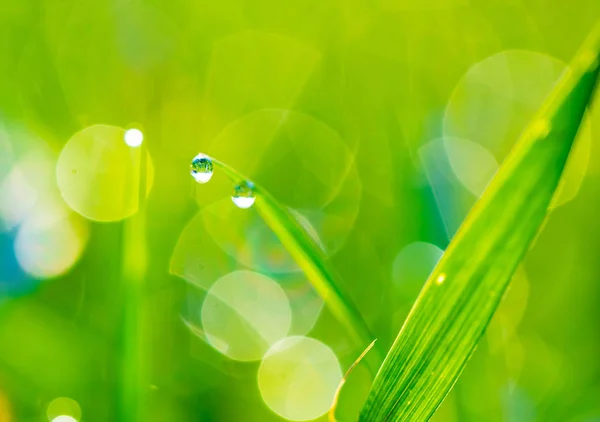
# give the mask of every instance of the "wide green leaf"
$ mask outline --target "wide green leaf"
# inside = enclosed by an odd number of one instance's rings
[[[600,57],[600,25],[598,25],[572,64],[571,71],[566,73],[549,96],[536,117],[521,136],[510,154],[449,245],[445,254],[427,281],[374,381],[369,397],[361,413],[360,421],[424,421],[430,418],[453,386],[475,348],[499,303],[515,270],[530,246],[545,218],[579,127],[597,82]]]

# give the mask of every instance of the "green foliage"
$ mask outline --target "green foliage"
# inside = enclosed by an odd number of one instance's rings
[[[600,69],[600,25],[598,25],[573,62],[571,71],[562,78],[534,120],[528,127],[449,245],[443,257],[428,279],[374,382],[369,398],[361,414],[360,421],[425,421],[431,417],[460,375],[500,302],[511,278],[545,219],[585,111],[594,91]]]
[[[567,64],[573,52],[600,15],[599,0],[496,1],[484,0],[353,0],[87,1],[21,0],[0,4],[0,377],[0,422],[50,421],[61,412],[84,422],[143,421],[283,422],[282,408],[325,411],[331,397],[314,393],[331,389],[373,338],[377,344],[349,374],[334,416],[341,422],[356,422],[384,352],[389,349],[427,278],[481,192]],[[431,422],[479,422],[590,421],[600,418],[599,262],[600,150],[600,107],[590,108],[561,179],[562,194],[553,196],[552,214],[522,263],[463,372]],[[260,386],[261,358],[281,336],[308,336],[333,366],[328,379],[308,364],[296,372],[290,354],[275,355],[284,369],[264,368]],[[200,186],[189,176],[188,163],[200,151],[207,151],[240,173],[229,179],[220,166],[209,183]],[[486,244],[488,236],[515,218],[514,235],[531,236],[519,226],[542,217],[515,214],[513,202],[488,226],[468,264],[497,245]],[[257,202],[249,209],[236,209],[228,195],[242,175],[256,183]],[[462,300],[470,288],[451,277],[428,289]],[[122,141],[127,129],[138,128],[144,136],[142,149]],[[516,193],[533,187],[525,182],[547,164],[533,160],[530,173],[516,183]],[[288,391],[286,382],[301,372],[305,390]],[[545,197],[556,176],[541,175],[540,194]],[[267,401],[265,391],[279,395],[279,411]],[[527,199],[540,211],[538,190]],[[79,412],[55,404],[76,401]],[[238,359],[246,344],[253,360]],[[224,280],[228,296],[217,295]],[[372,396],[369,406],[383,402]],[[139,172],[145,159],[148,172]]]
[[[339,275],[315,241],[287,208],[282,205],[268,192],[261,187],[253,183],[253,189],[256,200],[255,206],[261,215],[306,275],[316,290],[321,296],[331,311],[354,339],[359,347],[367,347],[372,341],[373,337],[360,313],[347,293],[343,289],[339,281]],[[221,161],[211,158],[215,166],[223,170],[234,184],[249,180],[245,176]]]

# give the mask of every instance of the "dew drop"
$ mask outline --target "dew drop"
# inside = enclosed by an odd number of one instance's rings
[[[203,184],[208,182],[211,178],[213,174],[213,164],[211,160],[207,155],[200,153],[193,159],[190,168],[190,173],[195,180],[199,183]]]
[[[244,209],[251,207],[255,201],[254,190],[254,184],[249,181],[244,181],[234,187],[234,191],[232,196],[232,200],[237,207]]]

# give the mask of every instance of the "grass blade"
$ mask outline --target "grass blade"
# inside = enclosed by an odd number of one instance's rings
[[[468,216],[425,285],[374,381],[369,397],[361,413],[360,421],[424,421],[430,418],[453,386],[477,344],[503,295],[513,273],[526,252],[544,220],[586,108],[592,96],[598,76],[600,44],[600,25],[598,25],[573,63],[571,72],[566,73],[550,95],[534,120],[523,134],[483,195]]]
[[[124,305],[121,329],[121,347],[120,378],[118,386],[118,410],[119,420],[134,422],[145,420],[144,395],[147,383],[146,333],[146,318],[144,298],[147,261],[146,238],[146,169],[148,164],[146,160],[146,149],[143,144],[137,151],[138,166],[140,175],[138,191],[139,199],[139,208],[137,213],[126,221],[123,242],[123,293]]]
[[[344,292],[339,281],[339,276],[321,249],[288,209],[282,205],[268,192],[253,182],[253,191],[256,198],[254,206],[267,224],[273,231],[302,270],[337,320],[342,324],[360,347],[365,348],[372,342],[374,338],[360,313],[349,296]],[[218,167],[235,183],[250,180],[228,165],[211,157],[213,164]],[[380,357],[378,363],[382,362]]]
[[[342,391],[348,379],[354,370],[371,350],[374,346],[377,340],[373,340],[373,341],[359,356],[349,368],[346,372],[335,393],[332,405],[328,413],[329,422],[337,422],[336,413]]]

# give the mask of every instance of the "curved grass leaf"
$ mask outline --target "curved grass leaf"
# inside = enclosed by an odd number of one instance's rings
[[[349,368],[346,372],[339,385],[335,393],[331,408],[328,413],[329,422],[337,422],[336,413],[338,408],[340,397],[348,379],[356,367],[362,362],[365,357],[371,350],[374,346],[377,340],[373,340],[373,341],[359,356]],[[357,399],[354,396],[353,399]]]
[[[585,110],[591,98],[598,78],[600,43],[600,25],[598,25],[573,63],[571,72],[566,73],[550,95],[534,120],[523,134],[481,198],[473,208],[425,285],[374,381],[369,397],[361,413],[360,421],[426,421],[431,417],[458,378],[483,333],[504,293],[513,273],[529,247],[545,218]]]
[[[268,192],[258,185],[254,184],[253,191],[256,198],[254,206],[262,217],[306,275],[309,280],[337,320],[344,326],[360,347],[365,348],[371,343],[374,338],[361,315],[351,299],[343,290],[339,282],[339,276],[321,249],[288,209],[280,204]],[[227,176],[235,183],[250,180],[236,170],[224,163],[211,157],[213,164],[222,169]],[[378,364],[382,361],[379,357]]]

